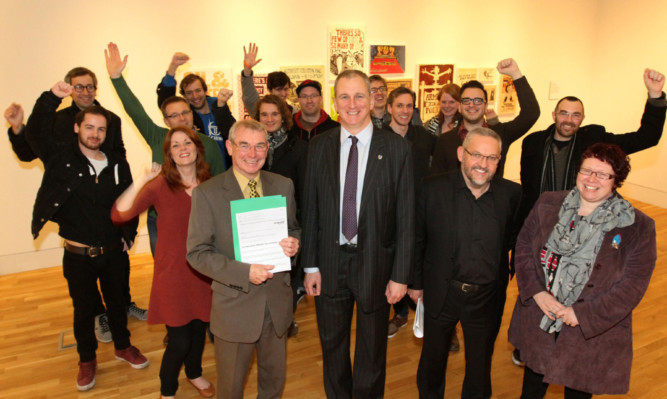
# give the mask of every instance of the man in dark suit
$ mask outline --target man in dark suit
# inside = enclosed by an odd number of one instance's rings
[[[304,284],[308,294],[316,296],[317,317],[323,354],[324,386],[329,398],[382,398],[384,390],[389,304],[397,303],[405,294],[411,277],[414,251],[414,179],[410,145],[398,135],[373,127],[370,116],[371,103],[369,79],[361,71],[347,70],[336,78],[334,104],[339,115],[341,126],[314,137],[310,143],[304,203],[304,246],[302,264],[306,273]],[[357,331],[353,374],[349,351],[351,322],[355,301],[357,305]]]
[[[193,268],[213,279],[212,286],[213,293],[210,330],[215,336],[215,351],[218,374],[219,398],[242,398],[244,384],[252,360],[254,349],[258,348],[258,398],[276,398],[281,396],[286,376],[286,335],[292,320],[292,295],[289,272],[271,273],[274,266],[243,263],[235,259],[230,207],[230,201],[262,196],[279,195],[286,197],[289,236],[279,243],[287,256],[294,256],[298,250],[300,229],[296,220],[296,204],[294,198],[294,187],[291,180],[261,169],[268,153],[268,134],[259,122],[248,119],[236,122],[230,130],[227,148],[232,157],[233,167],[197,187],[193,192],[187,244],[187,258]]]
[[[499,329],[509,274],[509,251],[512,247],[515,235],[515,219],[522,191],[518,184],[494,176],[500,162],[502,147],[500,136],[490,129],[480,127],[470,131],[456,153],[461,164],[460,169],[449,173],[430,177],[424,181],[417,203],[417,229],[415,279],[409,293],[414,301],[423,297],[425,313],[424,339],[417,377],[420,398],[444,398],[445,376],[450,339],[455,326],[460,320],[464,336],[466,368],[461,398],[489,398],[491,394],[490,368],[494,342]]]

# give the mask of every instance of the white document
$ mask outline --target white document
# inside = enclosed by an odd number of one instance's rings
[[[242,262],[254,264],[273,265],[272,273],[291,270],[291,259],[285,255],[279,243],[282,239],[288,237],[286,207],[278,207],[238,213],[236,215],[236,223],[240,253]]]
[[[421,298],[419,298],[416,307],[413,328],[414,335],[418,338],[423,338],[424,332],[424,305]]]

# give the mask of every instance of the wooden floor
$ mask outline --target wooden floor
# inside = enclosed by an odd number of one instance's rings
[[[59,350],[60,334],[65,330],[64,345],[72,344],[72,307],[60,266],[0,277],[0,398],[159,398],[158,372],[162,353],[163,326],[149,326],[144,322],[132,319],[129,323],[133,343],[150,359],[151,365],[145,370],[135,370],[113,358],[113,344],[101,344],[97,352],[99,365],[95,388],[85,393],[77,393],[75,386],[78,357],[74,348]],[[658,263],[646,296],[634,314],[634,358],[631,388],[626,398],[654,399],[667,397],[667,272],[664,264],[667,259],[667,210],[636,202],[636,206],[655,219],[658,226]],[[301,328],[298,336],[288,340],[287,378],[283,398],[323,398],[321,354],[312,298],[304,298],[296,314]],[[411,328],[406,327],[395,337],[389,340],[386,391],[386,398],[417,398],[415,378],[422,343],[412,335]],[[521,387],[522,370],[511,363],[506,331],[511,309],[517,294],[515,281],[510,283],[503,327],[497,341],[492,371],[494,398],[518,398]],[[132,257],[131,289],[134,300],[141,306],[147,306],[152,274],[152,258],[148,254]],[[459,397],[464,371],[463,351],[451,355],[447,375],[447,398]],[[212,344],[208,343],[204,355],[204,376],[214,381],[216,373]],[[177,398],[198,398],[197,392],[187,383],[182,372]],[[252,367],[246,387],[246,398],[256,397],[256,365]],[[551,387],[546,398],[562,398],[562,388]]]

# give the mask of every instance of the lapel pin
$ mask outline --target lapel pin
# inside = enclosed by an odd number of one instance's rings
[[[615,235],[612,241],[612,244],[611,244],[614,249],[618,249],[619,245],[621,242],[621,238],[620,234],[616,234],[618,235]]]
[[[381,155],[382,154],[378,155],[378,159],[380,160],[384,157]]]

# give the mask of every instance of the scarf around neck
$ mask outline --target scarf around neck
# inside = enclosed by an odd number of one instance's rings
[[[615,192],[587,216],[579,216],[578,211],[580,207],[580,195],[576,186],[565,198],[558,215],[558,221],[541,252],[541,259],[547,291],[565,306],[570,306],[575,303],[589,279],[592,271],[592,267],[603,240],[605,234],[616,227],[620,228],[628,226],[634,223],[635,215],[632,205]],[[550,320],[545,314],[540,323],[540,328],[550,333],[559,332],[562,327],[562,319]]]

